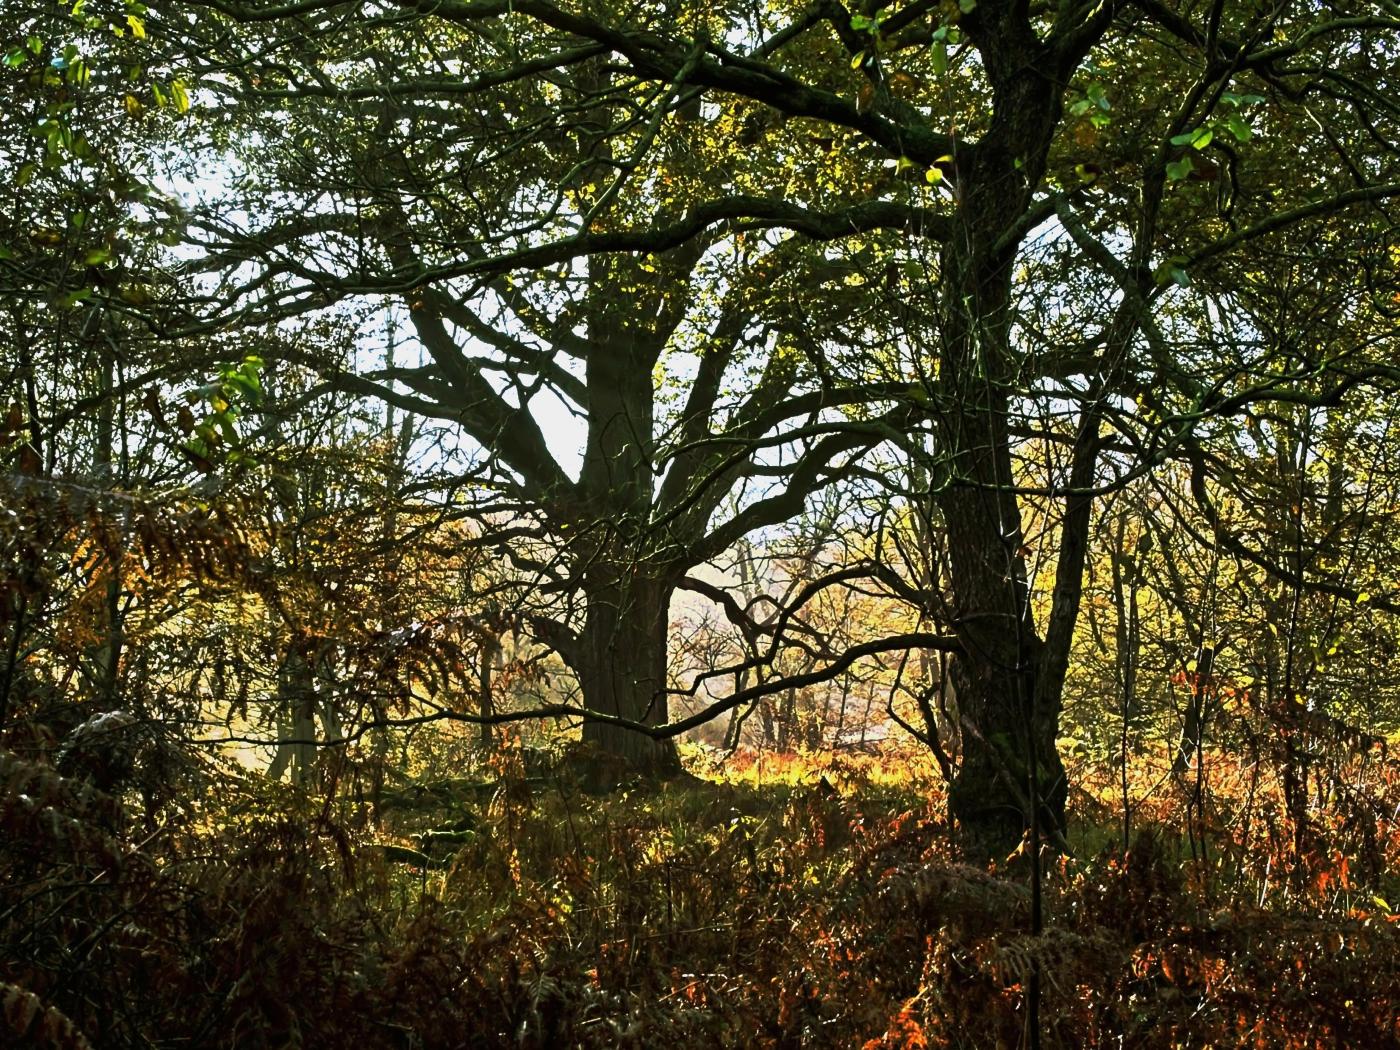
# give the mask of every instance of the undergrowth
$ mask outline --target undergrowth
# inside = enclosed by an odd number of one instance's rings
[[[0,752],[0,1043],[43,1048],[230,1047],[723,1047],[1008,1048],[1026,1045],[1027,988],[1039,976],[1043,1045],[1058,1047],[1379,1047],[1400,1045],[1400,934],[1397,930],[1400,782],[1393,761],[1351,766],[1347,788],[1366,798],[1367,830],[1347,807],[1315,808],[1303,835],[1290,826],[1272,774],[1217,757],[1198,776],[1164,777],[1145,759],[1133,771],[1138,792],[1124,850],[1111,770],[1077,769],[1075,857],[1047,858],[1045,932],[1030,936],[1031,897],[1016,858],[992,873],[955,861],[940,786],[928,770],[893,757],[777,759],[742,755],[657,790],[593,797],[562,772],[530,779],[509,755],[495,763],[495,785],[461,798],[371,813],[365,805],[301,795],[252,775],[191,762],[161,766],[183,804],[149,805],[135,773],[114,779],[38,748]]]

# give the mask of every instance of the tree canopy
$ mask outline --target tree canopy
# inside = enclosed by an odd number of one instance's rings
[[[669,749],[633,729],[667,726],[666,611],[675,588],[741,538],[789,521],[819,489],[849,484],[880,447],[919,459],[916,474],[886,480],[946,552],[945,592],[905,591],[935,627],[910,641],[950,650],[965,738],[953,803],[961,822],[1005,848],[1043,798],[1048,827],[1061,822],[1065,784],[1054,745],[1097,499],[1178,461],[1217,541],[1287,576],[1290,569],[1219,519],[1222,491],[1249,482],[1220,463],[1322,422],[1396,383],[1388,342],[1396,260],[1388,203],[1396,194],[1390,12],[1372,5],[1184,10],[1152,4],[980,3],[614,9],[538,3],[194,5],[148,18],[193,101],[177,131],[190,192],[182,226],[192,250],[170,264],[197,292],[175,334],[392,308],[407,334],[394,361],[356,339],[329,352],[287,343],[288,360],[315,370],[326,390],[374,398],[448,427],[486,543],[534,578],[545,601],[522,621],[577,673],[593,739],[638,763],[670,765]],[[564,463],[550,438],[567,412],[583,431],[581,464]],[[1026,514],[1035,509],[1042,534],[1027,543]]]

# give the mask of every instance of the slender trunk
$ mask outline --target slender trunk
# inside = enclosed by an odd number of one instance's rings
[[[478,682],[478,702],[479,712],[483,720],[479,728],[479,743],[483,750],[488,751],[493,747],[493,726],[489,720],[494,713],[492,690],[492,679],[494,666],[500,650],[495,637],[483,637],[479,655]]]
[[[100,710],[107,711],[117,708],[121,660],[125,637],[125,619],[122,607],[123,590],[121,583],[125,525],[115,536],[116,547],[106,552],[108,560],[104,599],[105,629],[103,641],[94,654],[96,694]],[[97,412],[94,459],[100,487],[110,490],[124,480],[124,468],[119,473],[115,458],[117,441],[116,430],[115,377],[116,363],[113,347],[105,340],[101,341],[99,371],[99,390],[101,401]]]
[[[732,711],[726,730],[723,743],[723,748],[726,752],[735,750],[741,742],[743,726],[749,715],[754,709],[753,705],[735,707]],[[734,674],[733,693],[741,693],[748,685],[748,670],[744,669]]]
[[[1211,676],[1213,672],[1214,649],[1203,645],[1198,652],[1195,670],[1189,679],[1190,693],[1184,717],[1183,729],[1173,764],[1173,772],[1179,774],[1188,770],[1199,754],[1203,745],[1204,724],[1206,716],[1205,708]]]
[[[1142,574],[1140,559],[1145,552],[1141,539],[1135,555],[1129,556],[1124,549],[1128,515],[1120,515],[1111,561],[1112,583],[1114,598],[1115,675],[1120,701],[1119,750],[1119,783],[1122,812],[1122,846],[1125,853],[1130,848],[1132,815],[1129,776],[1129,748],[1131,727],[1137,712],[1137,696],[1136,683],[1140,644],[1138,592]]]
[[[795,688],[790,687],[785,693],[778,728],[779,735],[778,742],[778,748],[780,752],[786,753],[792,750],[797,708],[797,696]]]
[[[8,721],[11,695],[18,664],[20,644],[26,627],[27,595],[21,590],[14,598],[13,616],[6,617],[12,620],[12,627],[3,670],[0,674],[0,732],[4,731]]]
[[[317,698],[312,669],[304,657],[293,648],[289,648],[279,671],[278,721],[279,733],[279,746],[266,775],[276,781],[290,767],[293,783],[303,787],[309,784],[316,753],[315,739]]]

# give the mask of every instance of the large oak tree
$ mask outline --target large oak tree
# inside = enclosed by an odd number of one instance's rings
[[[512,497],[549,529],[587,606],[552,642],[574,665],[609,746],[655,765],[640,741],[665,733],[659,665],[666,596],[686,569],[753,527],[781,520],[849,458],[922,414],[933,421],[934,460],[923,502],[945,538],[951,593],[940,605],[957,647],[954,670],[965,742],[952,805],[977,852],[1009,849],[1028,825],[1062,823],[1066,783],[1054,745],[1096,494],[1174,456],[1196,456],[1207,423],[1280,398],[1322,406],[1397,380],[1382,337],[1281,354],[1267,339],[1216,348],[1199,334],[1238,297],[1308,272],[1350,283],[1362,327],[1390,306],[1395,264],[1388,202],[1399,194],[1392,75],[1398,17],[1387,3],[1173,5],[1152,0],[786,5],[556,3],[545,0],[250,4],[189,3],[194,19],[168,21],[210,97],[208,115],[248,113],[239,148],[283,158],[249,184],[260,209],[249,223],[210,212],[201,223],[214,262],[248,263],[224,292],[260,316],[297,313],[352,296],[401,296],[429,358],[422,369],[342,377],[342,384],[460,424],[490,456]],[[826,241],[879,228],[935,244],[923,272],[896,267],[891,292],[922,307],[906,335],[921,357],[912,402],[826,376],[814,352],[808,393],[785,377],[781,340],[752,340],[773,314],[752,299],[777,267],[801,281],[825,259],[769,240],[750,268],[714,269],[721,247],[775,228]],[[652,371],[706,296],[723,298],[690,381],[685,408],[669,432],[658,427]],[[743,474],[770,470],[754,443],[799,423],[819,432],[779,475],[782,488],[715,527],[715,496]],[[527,407],[545,384],[570,397],[588,422],[587,452],[577,480],[562,470]],[[1055,567],[1045,612],[1035,615],[1023,518],[1028,501],[1041,501]],[[770,356],[749,396],[725,406],[713,386],[745,345]],[[884,408],[828,434],[821,410],[856,396]],[[1035,478],[1017,458],[1029,434],[1063,451]]]

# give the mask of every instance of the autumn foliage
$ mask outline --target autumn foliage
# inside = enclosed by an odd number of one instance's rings
[[[1115,843],[1092,787],[1081,791],[1078,854],[1050,865],[1044,933],[1028,935],[1030,897],[1014,859],[991,873],[951,860],[941,789],[898,757],[766,756],[773,779],[755,783],[752,755],[664,791],[600,800],[580,792],[561,768],[538,784],[506,752],[499,788],[448,808],[388,810],[377,827],[337,800],[297,798],[278,786],[206,767],[184,769],[186,797],[151,820],[135,812],[121,782],[97,790],[88,769],[47,752],[0,755],[0,934],[4,1021],[11,1039],[33,1047],[570,1046],[894,1047],[1022,1046],[1027,984],[1038,974],[1046,1046],[1319,1047],[1400,1045],[1394,1003],[1400,1000],[1400,918],[1391,907],[1400,836],[1390,818],[1400,800],[1400,771],[1388,758],[1351,769],[1378,814],[1364,835],[1353,818],[1316,814],[1300,857],[1271,770],[1253,772],[1222,758],[1207,770],[1209,806],[1188,833],[1186,785],[1162,783],[1144,802],[1129,850]],[[451,816],[463,830],[445,844],[422,832]],[[1132,771],[1145,792],[1157,773],[1146,760]]]

